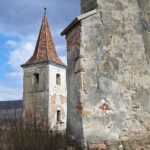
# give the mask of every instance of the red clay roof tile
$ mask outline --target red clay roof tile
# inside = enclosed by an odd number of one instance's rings
[[[35,50],[32,57],[24,64],[22,65],[23,67],[29,65],[45,62],[52,62],[60,65],[65,66],[63,62],[61,61],[56,52],[55,46],[53,41],[51,33],[49,27],[48,23],[48,19],[46,15],[44,15],[44,19],[43,17],[41,28],[40,31],[36,45]]]

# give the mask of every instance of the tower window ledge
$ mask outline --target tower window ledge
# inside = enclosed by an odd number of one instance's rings
[[[57,121],[56,124],[64,124],[64,121]]]

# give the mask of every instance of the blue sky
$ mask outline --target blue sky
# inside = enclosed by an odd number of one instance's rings
[[[52,33],[58,54],[63,61],[66,62],[66,44],[65,37],[60,37],[60,33],[76,16],[80,14],[80,0],[20,0],[0,0],[0,101],[5,100],[11,100],[22,99],[23,75],[22,69],[20,65],[27,61],[32,54],[34,50],[35,45],[40,28],[44,10],[43,8],[46,7],[47,9],[47,15],[49,19],[49,22]]]

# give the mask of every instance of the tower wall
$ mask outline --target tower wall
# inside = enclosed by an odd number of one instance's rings
[[[77,24],[72,30],[69,30],[66,36],[68,47],[68,54],[67,81],[68,97],[67,136],[68,144],[73,146],[77,149],[108,149],[112,150],[117,149],[124,149],[128,150],[135,149],[149,149],[150,139],[149,140],[150,120],[150,80],[149,41],[150,37],[149,32],[149,24],[148,7],[150,3],[148,0],[143,1],[133,0],[119,1],[101,0],[97,0],[99,8],[96,14],[80,21],[80,28],[77,28]],[[74,37],[80,37],[79,43],[75,42]]]
[[[48,65],[44,64],[38,64],[36,65],[35,65],[24,68],[24,91],[23,96],[24,104],[23,115],[24,113],[24,118],[27,122],[27,124],[30,123],[34,124],[36,122],[37,124],[44,123],[45,120],[47,123],[48,117],[48,108],[49,90],[49,69]],[[39,84],[35,83],[34,78],[34,73],[39,74]]]
[[[24,118],[27,122],[28,125],[28,123],[34,125],[35,121],[38,124],[48,123],[51,129],[56,130],[65,130],[66,128],[66,124],[67,108],[66,97],[67,93],[66,88],[66,68],[59,65],[53,64],[49,64],[41,65],[43,64],[39,64],[37,65],[32,66],[25,68],[24,69],[24,108],[23,110]],[[35,84],[34,81],[34,76],[35,72],[37,74],[38,72],[39,76],[39,84]],[[59,86],[56,82],[56,75],[59,74],[60,76],[60,84]],[[57,112],[60,111],[60,119],[58,122],[57,118],[58,116]]]
[[[67,104],[66,99],[67,95],[66,82],[66,68],[64,67],[58,66],[54,64],[50,64],[49,67],[49,117],[49,122],[52,129],[63,130],[67,129],[66,128],[67,108]],[[60,76],[60,84],[58,84],[56,80],[57,80],[57,75],[59,74]],[[58,115],[57,112],[60,111],[60,120],[57,120]]]

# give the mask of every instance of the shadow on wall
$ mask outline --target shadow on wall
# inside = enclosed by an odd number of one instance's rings
[[[143,35],[145,50],[148,63],[150,63],[150,41],[149,43],[150,39],[150,14],[149,16],[150,12],[150,8],[149,10],[150,5],[150,1],[148,0],[138,0],[139,7],[140,7],[142,11],[141,12],[141,16],[142,20],[141,18],[142,30]]]
[[[68,55],[72,56],[70,57],[68,57],[68,64],[70,64],[67,68],[67,128],[66,132],[67,138],[67,144],[68,146],[72,146],[79,150],[82,149],[80,150],[84,149],[85,145],[84,139],[83,126],[82,116],[83,104],[80,98],[80,89],[81,87],[79,81],[80,83],[80,81],[81,72],[74,73],[75,63],[76,63],[78,58],[79,58],[79,48],[76,47],[74,51],[68,51]]]

